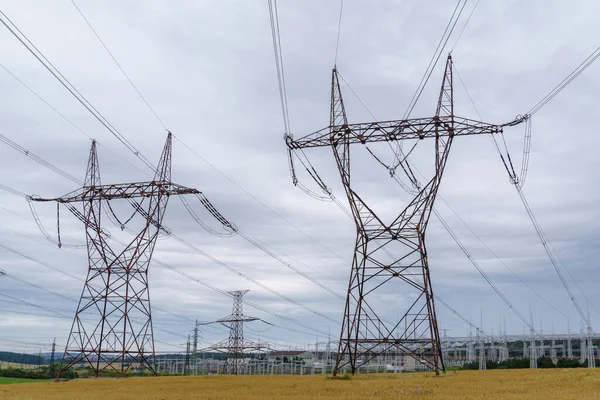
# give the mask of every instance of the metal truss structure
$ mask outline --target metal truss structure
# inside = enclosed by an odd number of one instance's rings
[[[61,371],[81,362],[90,366],[96,376],[105,370],[112,370],[122,374],[131,369],[155,374],[155,354],[148,279],[149,267],[156,241],[159,234],[169,198],[176,195],[199,194],[198,190],[174,184],[171,180],[172,136],[169,132],[153,181],[146,182],[101,185],[100,174],[95,141],[92,141],[84,187],[59,198],[47,198],[31,197],[31,201],[52,202],[66,206],[85,226],[89,268],[62,360]],[[122,250],[116,250],[107,242],[108,236],[101,223],[101,214],[105,204],[113,212],[109,202],[125,198],[134,209],[134,215],[143,216],[143,225]],[[76,207],[72,203],[83,203],[83,213]]]
[[[438,374],[444,369],[425,241],[427,227],[432,209],[442,178],[453,140],[460,136],[501,133],[504,125],[495,125],[454,116],[452,60],[449,55],[447,62],[435,115],[431,117],[352,124],[348,123],[336,67],[332,73],[330,123],[328,127],[299,139],[287,136],[286,141],[290,151],[319,147],[331,147],[349,203],[357,232],[338,351],[334,376],[343,368],[349,367],[352,373],[375,358],[388,353],[400,353],[413,357]],[[407,159],[398,146],[397,163],[414,185],[414,198],[391,221],[382,219],[355,189],[351,179],[351,147],[377,142],[397,143],[403,141],[418,144],[425,139],[433,139],[435,146],[434,172],[423,185],[419,184]],[[382,315],[389,304],[377,302],[376,294],[385,290],[396,298],[392,305],[399,316],[392,321]]]
[[[249,290],[230,291],[229,293],[233,296],[233,304],[232,313],[228,316],[214,322],[226,325],[230,329],[229,339],[218,343],[208,348],[210,350],[227,350],[226,373],[236,375],[240,373],[244,370],[244,354],[246,350],[259,350],[267,347],[248,340],[244,339],[243,324],[247,322],[259,320],[259,318],[246,316],[243,313],[243,305],[242,298]]]

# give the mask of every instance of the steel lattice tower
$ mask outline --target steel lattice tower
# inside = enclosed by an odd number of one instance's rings
[[[246,343],[244,339],[243,326],[244,322],[251,322],[259,318],[244,316],[242,298],[249,290],[241,290],[228,292],[233,295],[233,306],[231,315],[217,321],[223,323],[230,323],[230,332],[227,347],[227,357],[226,368],[228,374],[238,374],[243,366],[244,350],[249,347],[254,347],[252,344]]]
[[[347,365],[354,374],[360,366],[393,348],[424,363],[437,373],[444,369],[425,242],[425,233],[453,140],[457,136],[501,133],[502,126],[456,117],[454,113],[452,60],[449,55],[447,62],[435,116],[422,118],[349,124],[347,118],[336,67],[332,72],[330,123],[328,127],[299,139],[287,135],[286,140],[289,150],[322,147],[331,147],[351,209],[357,232],[338,351],[334,375]],[[435,171],[417,190],[413,199],[391,220],[384,221],[354,188],[351,178],[351,147],[377,143],[408,141],[418,143],[423,139],[434,140]],[[409,304],[397,308],[399,317],[392,320],[383,317],[383,306],[374,300],[381,287],[410,298]],[[400,157],[400,165],[405,174],[414,182],[415,178],[406,157]]]
[[[155,374],[155,357],[153,331],[148,282],[148,272],[153,251],[162,223],[168,201],[171,196],[201,193],[197,190],[171,183],[172,136],[169,132],[153,181],[132,183],[101,185],[100,174],[95,141],[92,141],[84,187],[59,198],[30,198],[34,201],[55,202],[66,206],[85,225],[89,264],[88,273],[74,319],[62,360],[61,371],[81,362],[89,365],[96,375],[105,370],[113,370],[122,374],[128,370],[137,368]],[[118,199],[127,199],[137,214],[143,217],[143,226],[122,250],[115,250],[107,240],[108,233],[102,229],[101,216],[104,205],[111,205],[107,202]],[[83,203],[83,213],[76,207],[71,203]],[[136,198],[143,199],[138,204]]]
[[[233,296],[233,304],[232,313],[228,316],[216,321],[218,323],[225,324],[230,329],[229,339],[208,347],[212,350],[227,350],[226,373],[238,375],[243,372],[245,350],[252,349],[259,350],[265,347],[248,340],[244,338],[243,328],[244,322],[247,322],[259,320],[259,318],[246,316],[243,313],[243,305],[242,298],[249,290],[230,291],[229,293]]]

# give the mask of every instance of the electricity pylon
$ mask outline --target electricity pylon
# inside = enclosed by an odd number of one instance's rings
[[[362,365],[393,348],[422,362],[437,373],[444,369],[432,287],[425,243],[425,235],[433,205],[440,185],[454,137],[481,134],[494,134],[502,132],[503,125],[495,125],[454,116],[452,60],[449,55],[435,115],[433,117],[349,124],[347,118],[336,67],[332,72],[330,122],[329,127],[295,140],[290,134],[285,138],[290,151],[319,147],[331,147],[355,222],[357,234],[334,375],[348,365],[353,374]],[[416,196],[390,221],[384,221],[355,189],[351,181],[351,146],[365,146],[370,143],[391,143],[401,141],[413,142],[416,146],[423,139],[434,139],[435,171],[422,186],[418,184],[407,158],[400,150],[396,153],[398,164],[416,188]],[[383,315],[390,302],[375,302],[375,297],[385,287],[389,291],[409,298],[407,306],[400,301],[393,305],[402,311],[393,319]],[[396,249],[393,255],[389,248]]]
[[[100,174],[95,141],[92,141],[84,187],[59,198],[48,198],[30,197],[31,201],[52,202],[66,206],[85,226],[89,262],[87,275],[62,360],[61,371],[80,363],[88,364],[96,375],[105,370],[113,370],[122,374],[132,368],[139,368],[155,374],[155,353],[148,281],[149,266],[157,237],[162,229],[162,222],[170,196],[189,194],[200,194],[198,190],[171,183],[172,137],[170,131],[152,181],[147,182],[101,185]],[[107,240],[107,232],[101,228],[101,213],[105,204],[112,211],[109,201],[126,198],[137,214],[143,217],[144,223],[138,233],[121,249],[116,249]],[[83,213],[76,207],[71,203],[83,203]],[[136,198],[142,199],[138,204]]]
[[[209,347],[209,349],[216,350],[227,350],[226,373],[236,375],[243,372],[245,350],[251,349],[258,350],[265,347],[248,340],[244,339],[243,326],[245,322],[260,320],[259,318],[246,316],[243,313],[243,307],[242,298],[249,290],[230,291],[229,293],[233,296],[233,304],[232,313],[228,316],[214,322],[226,325],[230,329],[229,339]]]

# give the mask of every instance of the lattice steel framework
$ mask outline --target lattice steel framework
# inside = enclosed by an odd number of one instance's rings
[[[201,193],[195,189],[184,187],[171,182],[172,136],[169,132],[153,181],[147,182],[101,185],[100,174],[95,141],[92,141],[84,187],[59,198],[46,198],[32,197],[31,201],[56,202],[66,206],[85,226],[89,265],[87,278],[84,285],[62,360],[61,371],[80,363],[89,365],[96,376],[105,370],[113,370],[122,374],[131,369],[155,373],[155,355],[148,279],[149,265],[170,196]],[[137,214],[143,217],[144,225],[125,246],[123,250],[114,250],[107,241],[107,233],[102,229],[101,216],[104,204],[116,199],[127,199]],[[83,213],[76,207],[72,203],[83,203]],[[136,198],[142,198],[142,202],[137,203]]]
[[[331,146],[355,222],[357,233],[334,375],[348,367],[354,374],[360,366],[381,355],[397,352],[413,357],[438,373],[444,369],[425,241],[425,234],[433,204],[440,185],[454,137],[478,134],[494,134],[502,132],[502,126],[456,117],[454,113],[452,60],[449,55],[435,115],[431,117],[390,121],[349,124],[347,118],[336,68],[332,72],[330,126],[299,139],[288,136],[286,140],[289,150]],[[364,145],[375,142],[417,141],[432,138],[435,142],[435,171],[424,185],[416,185],[414,198],[403,208],[395,219],[385,222],[354,188],[351,181],[350,150],[352,145]],[[376,301],[375,297],[384,287],[399,297],[395,305],[399,317],[392,320],[382,317],[386,305]],[[416,180],[406,157],[399,153],[399,165],[412,182]]]
[[[227,353],[226,369],[227,373],[236,375],[243,372],[244,362],[244,355],[245,351],[250,349],[255,350],[259,350],[265,347],[248,340],[244,339],[243,326],[245,322],[260,320],[259,318],[246,316],[243,313],[243,305],[242,298],[249,290],[238,290],[229,292],[233,297],[233,304],[232,313],[228,316],[218,320],[216,322],[221,323],[229,327],[230,332],[228,340],[213,345],[208,349],[217,350],[225,349]]]

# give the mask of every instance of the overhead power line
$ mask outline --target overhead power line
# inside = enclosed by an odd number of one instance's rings
[[[479,265],[477,261],[472,257],[470,253],[458,238],[443,218],[439,213],[436,208],[433,208],[433,212],[455,242],[489,285],[509,308],[537,335],[542,338],[541,334],[536,331],[533,326],[513,305],[510,301],[491,280]]]
[[[471,262],[486,281],[511,310],[513,310],[518,317],[529,326],[531,327],[529,321],[523,317],[523,315],[514,307],[510,301],[491,280],[464,246],[450,227],[442,218],[438,212],[434,207],[433,211],[447,231],[465,255]],[[396,179],[396,182],[405,190],[410,192],[410,188],[403,186],[402,182]],[[370,111],[354,91],[351,92],[358,98],[368,112],[372,115]],[[414,165],[410,167],[422,176],[424,175]],[[438,193],[438,197],[444,201],[447,205],[447,203]],[[508,268],[493,252],[492,254],[497,258]],[[411,164],[407,159],[407,164]],[[473,232],[473,231],[469,226],[468,228]],[[526,286],[532,290],[527,284]],[[466,224],[463,219],[463,223]],[[457,216],[459,215],[455,212]]]
[[[440,58],[444,51],[446,45],[453,32],[460,17],[466,5],[468,0],[459,0],[456,5],[449,21],[444,31],[421,80],[402,119],[407,119],[414,109],[435,68]]]
[[[24,148],[5,136],[0,133],[0,142],[4,143],[40,164],[56,173],[73,182],[77,183],[81,183],[81,180],[53,165],[35,154]]]
[[[600,47],[598,47],[580,64],[566,77],[543,98],[527,112],[527,115],[533,115],[536,113],[547,104],[576,78],[591,65],[594,61],[600,57]]]
[[[32,262],[53,270],[80,282],[84,281],[76,276],[70,274],[63,270],[54,266],[31,257],[24,254],[10,247],[0,244],[1,247],[19,256],[27,259]],[[153,306],[153,310],[165,313],[165,314],[192,322],[195,322],[195,319],[190,318]],[[296,330],[295,329],[266,322],[265,323],[281,329],[307,334],[307,333]],[[48,291],[48,290],[30,282],[26,282],[13,276],[10,276],[31,286],[33,286],[41,290]],[[30,240],[39,241],[21,233],[9,229],[3,228],[6,230],[25,237]],[[171,267],[171,266],[161,262],[159,259],[154,261],[165,267]],[[220,290],[213,287],[212,289],[219,291],[224,294],[228,295],[228,293]],[[218,327],[215,327],[222,332],[226,332],[226,330]],[[29,219],[16,214],[19,217],[29,221]],[[288,339],[285,339],[287,341],[294,342]],[[67,299],[77,301],[71,298]],[[184,335],[180,335],[178,336],[185,337]],[[210,331],[209,329],[205,328],[205,329]],[[57,293],[51,292],[55,294]]]
[[[172,234],[173,238],[182,244],[191,249],[208,258],[239,276],[248,280],[256,284],[260,287],[281,298],[303,308],[312,314],[325,318],[333,322],[338,323],[329,317],[286,296],[253,279],[229,266],[229,265],[217,259],[190,243]],[[325,333],[311,326],[299,322],[280,313],[271,310],[267,308],[251,302],[245,301],[244,303],[259,310],[286,321],[324,335]],[[195,282],[229,297],[232,297],[227,292],[207,283],[168,264],[154,257],[153,262],[166,268],[170,269],[179,274]],[[19,252],[0,243],[1,247],[18,255],[67,275],[75,279],[80,280],[80,279],[46,263],[41,262]]]
[[[559,263],[559,258],[553,254],[553,247],[534,214],[522,190],[527,172],[529,160],[531,141],[531,116],[538,111],[551,100],[600,56],[600,46],[558,85],[529,111],[521,120],[527,119],[527,124],[525,133],[523,157],[521,172],[519,176],[515,172],[506,142],[504,140],[505,155],[503,153],[494,137],[493,139],[494,145],[503,163],[509,177],[510,181],[516,189],[521,201],[550,261],[570,299],[575,306],[583,321],[586,322],[587,327],[591,329],[591,323],[588,316],[584,311],[574,295],[561,270]],[[479,112],[462,79],[457,72],[458,77],[464,88],[474,108],[479,116]],[[571,275],[575,284],[588,302],[590,304],[589,299]],[[564,263],[561,262],[563,268],[570,274]],[[600,313],[591,303],[596,312]]]
[[[285,114],[284,120],[289,132],[289,113],[287,107],[287,96],[285,86],[285,75],[283,71],[283,60],[281,50],[279,23],[277,13],[277,6],[276,1],[270,4],[272,15],[271,21],[274,35],[275,54],[281,68],[280,81],[280,87],[282,99],[282,109]],[[166,130],[167,128],[165,124],[155,111],[129,76],[97,32],[74,1],[71,1],[88,26],[114,62],[149,109]],[[240,234],[246,240],[261,250],[297,273],[331,293],[336,293],[322,283],[290,264],[286,262],[255,240],[251,238],[246,234]],[[176,139],[191,151],[198,155],[191,148],[180,139]]]
[[[283,56],[281,50],[281,44],[277,6],[277,0],[268,0],[268,4],[270,15],[270,20],[273,45],[277,74],[279,91],[284,125],[285,133],[288,136],[291,132],[289,118],[289,112],[287,100],[287,92],[285,82],[285,77],[283,63]]]
[[[90,140],[95,140],[88,134],[84,130],[47,101],[40,95],[4,65],[0,63],[0,67],[6,71],[10,76],[18,82],[42,102],[55,113],[59,116],[70,125],[83,135]],[[138,170],[143,173],[146,173],[140,167],[134,164],[127,160],[98,141],[96,139],[96,144],[115,156],[125,163]]]
[[[61,82],[66,89],[74,96],[106,127],[124,144],[139,157],[147,161],[139,151],[132,146],[121,133],[115,130],[114,128],[103,115],[98,112],[77,90],[58,70],[54,65],[47,60],[43,55],[16,26],[4,13],[0,11],[6,19],[15,29],[11,28],[5,20],[0,18],[0,20],[19,41],[51,72],[53,76]],[[294,302],[294,304],[299,305],[315,314],[323,317],[332,321],[336,321],[319,312],[311,309],[270,288],[268,290],[285,300]],[[174,236],[178,240],[191,247],[196,251],[208,257],[208,255],[192,245]],[[126,73],[123,69],[109,51],[113,59],[119,66],[123,73]],[[94,31],[95,34],[102,43],[108,52],[108,49],[105,44],[101,40],[96,32]],[[251,281],[264,288],[268,288],[267,287],[254,280]],[[236,272],[240,275],[250,279],[247,275]],[[89,26],[93,29],[90,23],[86,20]],[[133,84],[130,78],[127,76],[128,80]],[[71,180],[78,179],[71,176]],[[152,165],[148,164],[153,169]]]
[[[573,319],[567,314],[563,312],[551,303],[543,296],[538,292],[522,278],[500,258],[466,222],[444,199],[440,197],[440,199],[450,210],[458,219],[471,233],[490,253],[494,258],[498,261],[522,284],[551,308],[559,314],[573,322],[577,323],[577,321]]]
[[[338,26],[337,32],[336,47],[335,53],[334,66],[338,65],[337,64],[338,55],[340,38],[341,27],[343,10],[344,0],[340,0],[340,8]]]
[[[16,29],[14,30],[3,20],[2,21],[7,28],[11,31],[28,50],[51,72],[53,76],[59,80],[69,91],[73,95],[85,106],[88,111],[92,112],[96,118],[106,126],[109,130],[113,126],[99,113],[94,113],[91,111],[98,111],[82,96],[78,98],[77,94],[81,95],[74,87],[71,83],[67,81],[61,73],[46,58],[41,53],[10,20],[3,12],[4,17],[7,18],[8,22]],[[130,150],[134,152],[138,157],[143,157],[139,151],[132,146],[127,146]],[[110,130],[115,136],[119,137],[120,134],[121,133],[115,130]],[[125,141],[124,144],[128,145],[129,144],[123,136],[121,142]],[[15,32],[15,30],[19,32],[23,36],[24,40]],[[125,72],[119,63],[119,67],[124,74]],[[127,76],[128,79],[133,86],[135,86],[129,77]],[[136,90],[140,96],[143,97],[139,91],[136,86]],[[117,62],[113,55],[111,52],[111,56],[115,62]],[[102,43],[108,52],[108,49],[103,41]],[[96,31],[94,31],[95,35],[100,39]],[[86,19],[86,23],[92,27]],[[32,47],[27,46],[28,42]],[[318,315],[320,313],[313,311]],[[44,63],[46,60],[48,64]],[[59,79],[63,78],[64,80]],[[143,99],[146,103],[145,99]],[[149,104],[147,104],[150,108]],[[153,109],[153,113],[155,113]]]
[[[477,0],[477,1],[466,21],[458,35],[456,40],[450,51],[450,53],[452,53],[457,45],[462,36],[472,17],[480,2],[480,0]]]
[[[73,96],[113,135],[149,168],[154,172],[154,167],[146,157],[121,134],[79,91],[44,55],[27,37],[13,22],[4,12],[0,10],[0,21],[9,31],[51,74]]]
[[[109,49],[86,17],[78,6],[74,0],[71,0],[72,3],[86,23],[91,30],[115,63],[142,100],[155,117],[164,128],[164,129],[168,131],[168,128],[143,95],[125,71]]]

